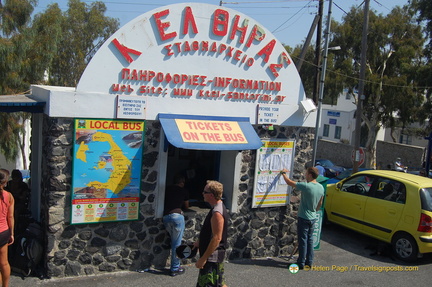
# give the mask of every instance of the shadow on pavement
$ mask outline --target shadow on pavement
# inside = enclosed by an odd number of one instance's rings
[[[242,259],[230,260],[229,262],[230,264],[247,265],[251,265],[263,267],[276,267],[280,268],[287,269],[288,265],[289,265],[295,261],[291,262],[282,258],[272,258],[268,257],[270,258],[247,259]]]
[[[390,244],[378,240],[356,232],[336,224],[324,225],[321,234],[321,240],[327,243],[357,255],[373,259],[380,262],[395,263],[406,266],[430,264],[432,261],[432,254],[425,254],[415,262],[411,263],[402,261],[394,257],[392,253],[392,248]]]

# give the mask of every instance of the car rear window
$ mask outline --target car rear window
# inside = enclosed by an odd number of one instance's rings
[[[428,211],[432,212],[432,188],[424,188],[420,190],[420,194],[421,200],[422,209]]]

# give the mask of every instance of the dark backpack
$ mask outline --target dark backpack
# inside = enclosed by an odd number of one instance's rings
[[[43,232],[40,224],[36,222],[31,222],[28,226],[24,232],[16,237],[14,244],[10,246],[9,251],[9,260],[11,267],[14,272],[20,273],[24,276],[28,276],[34,272],[38,272],[38,267],[42,260],[44,250],[42,245],[43,239]],[[35,274],[39,276],[41,274]]]

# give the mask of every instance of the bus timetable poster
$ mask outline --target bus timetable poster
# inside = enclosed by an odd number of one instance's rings
[[[72,200],[71,223],[75,224],[114,221],[137,220],[139,213],[139,206],[141,171],[144,122],[140,121],[85,119],[75,119],[72,178]]]
[[[291,189],[286,183],[280,173],[285,167],[288,171],[286,176],[291,177],[291,172],[293,165],[293,160],[295,141],[289,141],[277,139],[271,139],[269,140],[262,140],[263,145],[257,152],[256,170],[254,186],[254,190],[252,208],[276,206],[281,206],[289,204],[289,197]]]

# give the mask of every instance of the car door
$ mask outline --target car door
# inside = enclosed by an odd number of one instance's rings
[[[353,176],[344,181],[337,184],[329,207],[327,207],[329,220],[349,228],[359,231],[363,231],[363,220],[366,202],[368,198],[369,192],[373,179],[362,174]]]
[[[405,205],[406,192],[406,188],[404,184],[396,180],[382,177],[378,177],[376,188],[370,195],[366,203],[364,217],[364,232],[376,238],[389,242],[393,233],[399,222]]]

